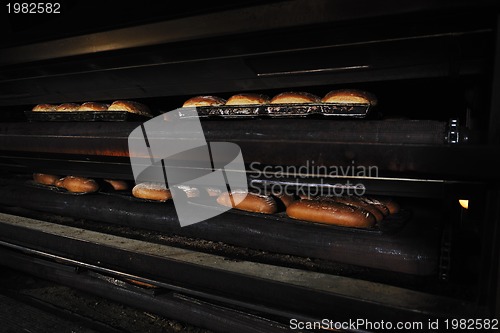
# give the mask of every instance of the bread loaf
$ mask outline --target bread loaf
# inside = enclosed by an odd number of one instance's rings
[[[132,195],[137,198],[158,201],[166,201],[172,198],[171,192],[167,188],[165,184],[149,182],[140,183],[135,185],[132,190]]]
[[[56,110],[56,106],[51,104],[39,104],[34,107],[33,107],[32,111],[39,112],[52,112]]]
[[[277,212],[277,206],[275,201],[272,197],[253,193],[249,193],[244,191],[232,191],[230,195],[227,191],[223,193],[217,198],[217,202],[222,205],[228,207],[232,207],[237,209],[246,211],[259,213],[272,214]],[[233,205],[233,203],[240,202],[237,204]]]
[[[290,104],[311,103],[316,103],[320,101],[320,99],[318,96],[305,92],[283,92],[273,97],[270,102],[272,104]]]
[[[108,107],[107,111],[124,111],[128,112],[145,116],[152,116],[152,114],[149,108],[145,105],[144,104],[133,101],[117,100],[119,101],[115,101]]]
[[[61,179],[60,187],[64,188],[70,192],[77,193],[88,193],[98,191],[99,187],[96,181],[92,179],[82,177],[72,176],[68,176]]]
[[[215,96],[197,96],[191,98],[184,102],[183,107],[188,107],[207,106],[220,106],[226,104],[226,100],[222,98]]]
[[[91,102],[84,102],[78,109],[78,111],[107,111],[110,105],[101,103]]]
[[[55,175],[39,173],[34,173],[33,176],[33,180],[37,183],[45,185],[54,185],[55,183],[60,177]]]
[[[80,105],[75,103],[64,103],[57,106],[56,105],[55,111],[67,112],[71,112],[78,111]]]
[[[367,228],[372,227],[375,223],[375,219],[372,214],[365,210],[330,200],[315,200],[303,199],[305,200],[296,201],[292,203],[287,207],[286,212],[289,217],[294,219],[327,224],[331,224],[341,226],[357,228]]]
[[[225,104],[229,106],[234,105],[260,105],[269,103],[269,97],[264,95],[259,94],[243,93],[241,94],[237,94],[230,97]]]
[[[365,104],[376,105],[377,101],[376,97],[372,94],[364,91],[352,89],[343,89],[339,90],[333,90],[328,93],[324,97],[321,101],[325,103],[350,104]]]

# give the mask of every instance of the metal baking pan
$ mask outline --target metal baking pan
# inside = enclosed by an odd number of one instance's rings
[[[317,116],[335,117],[352,118],[365,118],[369,113],[371,109],[371,104],[350,104],[318,103],[308,103],[306,104],[272,104],[253,106],[202,106],[196,108],[200,118],[223,118],[228,119],[255,118],[259,117],[278,118],[287,118]],[[182,119],[185,115],[180,110],[179,115]]]
[[[62,122],[70,121],[83,122],[108,121],[114,122],[127,121],[143,121],[150,118],[146,116],[124,111],[78,111],[68,112],[54,111],[56,112],[25,111],[26,118],[31,122],[61,121]]]

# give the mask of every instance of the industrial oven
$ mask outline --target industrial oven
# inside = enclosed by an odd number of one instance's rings
[[[493,1],[396,2],[382,4],[365,1],[290,1],[203,4],[193,8],[189,1],[177,11],[163,11],[165,5],[148,3],[149,9],[127,16],[119,11],[107,19],[100,12],[93,26],[45,35],[10,24],[11,36],[0,50],[0,264],[216,331],[268,332],[318,328],[305,324],[326,320],[321,328],[335,328],[347,331],[382,329],[384,323],[422,323],[411,328],[433,331],[488,323],[498,330],[500,190],[497,163],[500,153],[500,7]],[[32,118],[31,108],[38,103],[137,101],[148,105],[155,117],[180,107],[186,99],[202,94],[227,98],[236,93],[255,92],[272,96],[284,91],[304,91],[321,96],[333,89],[362,89],[376,95],[379,104],[361,117],[331,117],[322,115],[271,117],[258,113],[251,117],[207,117],[200,120],[207,142],[233,142],[241,148],[249,187],[267,189],[277,185],[295,192],[362,188],[366,196],[389,197],[401,206],[400,213],[367,230],[291,220],[284,214],[265,215],[231,210],[203,222],[181,228],[172,202],[151,203],[103,189],[93,194],[73,195],[32,183],[33,172],[134,182],[129,156],[128,137],[146,118],[96,119]],[[37,23],[52,29],[95,7],[63,4],[69,14],[55,21],[50,18]],[[175,138],[188,140],[191,134],[186,131]],[[362,319],[359,326],[347,324]]]

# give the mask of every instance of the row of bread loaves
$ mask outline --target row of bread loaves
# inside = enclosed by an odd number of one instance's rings
[[[147,106],[141,103],[133,101],[123,101],[114,101],[111,105],[103,103],[91,102],[86,102],[82,104],[72,103],[65,103],[57,105],[49,104],[39,104],[34,107],[31,111],[46,112],[66,112],[89,111],[124,111],[141,115],[151,116],[151,112]]]
[[[307,92],[284,92],[277,95],[272,98],[262,94],[246,93],[237,94],[232,96],[227,100],[216,96],[196,96],[187,100],[182,107],[215,106],[261,105],[272,104],[292,104],[315,103],[355,104],[364,104],[377,105],[377,98],[371,93],[364,91],[352,89],[341,89],[339,90],[333,90],[328,93],[322,98]]]

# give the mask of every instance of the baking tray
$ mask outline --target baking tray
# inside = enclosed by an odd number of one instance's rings
[[[196,108],[199,118],[223,118],[228,119],[255,118],[259,117],[276,118],[288,118],[301,117],[320,116],[331,117],[354,118],[365,118],[371,111],[371,104],[358,104],[309,103],[305,104],[273,104],[250,106],[246,105],[242,106],[201,106]],[[180,118],[190,117],[183,113],[181,108],[179,114]]]
[[[31,122],[62,121],[62,122],[71,121],[91,122],[98,121],[109,121],[113,122],[128,121],[143,121],[150,118],[150,117],[125,111],[83,111],[63,112],[59,111],[55,112],[25,111],[26,118]]]

